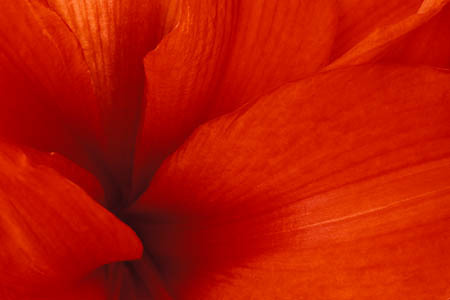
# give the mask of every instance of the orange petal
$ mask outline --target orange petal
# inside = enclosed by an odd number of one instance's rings
[[[142,246],[140,241],[132,230],[90,198],[83,190],[51,168],[36,163],[31,156],[19,149],[6,144],[0,144],[0,238],[2,246],[0,253],[0,267],[3,271],[0,275],[0,298],[4,299],[12,295],[21,299],[29,295],[44,295],[77,279],[101,265],[116,261],[135,259],[142,255]]]
[[[129,183],[137,127],[140,121],[144,81],[143,57],[148,51],[155,47],[165,30],[162,19],[167,12],[162,11],[160,1],[149,1],[85,0],[76,1],[64,0],[47,0],[48,4],[59,13],[73,31],[80,43],[90,70],[95,91],[98,98],[106,133],[105,155],[117,181],[126,190]]]
[[[399,68],[372,66],[330,72],[287,86],[249,106],[201,126],[177,152],[164,162],[144,195],[132,209],[143,216],[133,224],[174,298],[197,299],[445,299],[450,296],[448,285],[450,278],[450,204],[450,122],[450,74],[426,68]]]
[[[33,1],[17,0],[19,1],[1,1],[0,6],[0,127],[0,136],[47,151],[58,151],[83,166],[92,170],[96,168],[95,150],[99,145],[101,136],[98,110],[90,82],[88,70],[77,42],[67,27],[56,14],[37,2]]]
[[[390,61],[388,62],[415,64],[428,64],[439,67],[447,68],[449,59],[448,50],[450,48],[446,32],[448,31],[448,6],[446,9],[447,0],[434,0],[429,1],[424,1],[420,8],[415,12],[397,22],[375,28],[372,32],[337,59],[325,69],[329,70],[352,65],[356,65],[371,62]]]
[[[221,1],[214,0],[202,1],[182,1],[180,21],[176,27],[161,43],[155,51],[149,53],[145,59],[145,64],[147,79],[147,103],[143,129],[138,145],[136,162],[138,185],[138,190],[145,186],[151,174],[167,154],[173,151],[200,124],[213,117],[230,111],[280,86],[288,81],[296,80],[319,69],[327,63],[335,32],[336,15],[333,1],[322,0],[314,1],[253,1],[247,0]]]

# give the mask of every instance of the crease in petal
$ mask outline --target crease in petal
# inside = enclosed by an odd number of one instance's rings
[[[179,21],[173,31],[165,37],[155,50],[147,55],[144,62],[146,71],[146,104],[143,126],[140,133],[135,161],[135,192],[139,193],[147,184],[149,179],[164,158],[178,147],[198,125],[214,117],[231,111],[289,81],[297,80],[323,67],[328,61],[335,33],[336,17],[334,1],[255,1],[239,0],[223,2],[214,0],[202,1],[181,1]]]
[[[142,255],[142,245],[134,231],[93,200],[82,189],[53,169],[43,164],[41,160],[35,160],[36,155],[32,152],[29,156],[24,150],[3,142],[0,146],[0,242],[2,246],[0,253],[0,265],[2,270],[9,270],[0,274],[0,294],[2,298],[14,296],[23,299],[29,296],[44,296],[55,290],[55,286],[65,286],[70,284],[100,266],[117,261],[137,259]]]
[[[350,299],[448,297],[450,235],[448,231],[450,211],[448,206],[450,186],[447,179],[450,171],[449,74],[428,68],[372,65],[332,71],[287,85],[253,104],[209,122],[198,128],[185,144],[166,160],[153,179],[149,188],[130,211],[132,224],[155,263],[170,293],[185,299],[231,298],[292,299]]]

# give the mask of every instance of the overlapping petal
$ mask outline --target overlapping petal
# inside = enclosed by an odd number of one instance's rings
[[[101,127],[99,119],[99,112],[90,81],[88,70],[78,43],[68,28],[57,15],[36,1],[17,0],[19,1],[1,1],[0,9],[0,136],[47,151],[58,151],[91,171],[101,169],[95,150],[101,143]]]
[[[425,24],[412,31],[391,45],[377,57],[378,61],[391,62],[407,64],[423,64],[441,68],[450,69],[450,39],[447,37],[450,36],[450,6],[448,3],[444,8]]]
[[[155,262],[170,292],[178,299],[403,299],[448,298],[450,236],[448,231],[450,212],[450,186],[448,180],[450,173],[450,101],[449,74],[426,68],[368,66],[329,72],[285,87],[251,105],[201,126],[178,151],[162,165],[147,191],[134,208],[137,213],[133,226],[144,239],[143,243]]]
[[[90,197],[104,206],[107,206],[105,195],[105,191],[99,180],[91,173],[71,161],[63,156],[55,152],[41,152],[29,147],[21,146],[20,148],[34,164],[46,166],[54,170],[84,190]],[[0,139],[0,143],[5,142]]]
[[[333,52],[336,59],[326,69],[334,69],[351,65],[379,62],[388,62],[412,64],[426,64],[437,67],[448,68],[449,52],[450,45],[447,36],[449,25],[449,13],[448,0],[425,0],[415,11],[396,21],[391,21],[386,24],[379,24],[361,39],[357,40],[352,47],[342,54],[338,47]],[[345,36],[348,35],[353,38],[352,30],[342,38],[338,38],[336,44],[339,45],[339,41],[345,40]],[[399,5],[403,8],[407,7],[413,1],[406,1]],[[416,5],[410,5],[412,9]]]
[[[317,299],[359,299],[440,298],[449,296],[450,204],[450,106],[449,74],[426,68],[368,66],[349,69],[348,65],[384,63],[426,64],[448,69],[450,45],[448,35],[450,11],[447,0],[374,1],[213,1],[119,1],[19,0],[0,3],[0,102],[0,137],[47,151],[57,151],[69,158],[0,143],[0,243],[0,268],[12,271],[0,276],[0,297],[8,299],[108,299],[115,297],[138,299],[149,297],[191,299]],[[134,196],[141,192],[164,158],[177,148],[196,127],[218,116],[198,129],[162,166],[148,190],[129,214],[120,216],[135,227],[145,240],[146,254],[140,261],[114,264],[97,270],[92,277],[82,277],[103,264],[140,257],[143,248],[133,231],[92,200],[108,205],[98,181],[72,161],[94,173],[106,189],[108,199],[130,201],[131,172],[134,162]],[[254,102],[288,82],[309,76],[319,70],[322,74],[287,86]],[[145,58],[146,93],[144,102],[144,56],[166,34],[170,34]],[[137,136],[137,155],[133,158]]]
[[[327,63],[334,38],[336,21],[335,5],[333,1],[251,1],[244,0],[226,1],[188,1],[181,1],[179,22],[172,32],[159,44],[157,49],[146,56],[145,65],[147,80],[147,102],[141,138],[138,142],[137,155],[135,164],[138,190],[147,184],[149,178],[164,157],[171,152],[200,124],[213,117],[230,111],[278,87],[288,81],[296,80],[322,67]]]
[[[127,226],[89,197],[82,189],[53,169],[43,164],[43,160],[36,160],[36,153],[29,153],[8,144],[2,143],[0,149],[0,242],[2,246],[0,250],[0,268],[3,270],[0,275],[0,298],[5,299],[25,299],[32,296],[46,297],[53,294],[101,265],[117,261],[135,259],[142,255],[142,245],[134,232]]]
[[[363,1],[353,0],[338,0],[339,16],[339,20],[335,43],[333,47],[332,58],[336,59],[352,48],[378,28],[398,23],[408,17],[415,14],[422,4],[423,0],[397,0],[381,2],[377,0],[367,0]]]
[[[129,188],[133,155],[137,130],[141,114],[144,79],[143,59],[145,54],[154,47],[171,24],[171,20],[165,21],[167,16],[171,17],[172,10],[170,1],[137,1],[131,0],[121,1],[97,0],[91,1],[47,0],[48,5],[56,11],[67,23],[78,39],[83,50],[101,110],[101,115],[105,130],[106,145],[104,151],[106,158],[118,184],[122,186],[124,197],[128,196],[126,190]]]

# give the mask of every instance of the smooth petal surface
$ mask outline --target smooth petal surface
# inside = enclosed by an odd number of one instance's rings
[[[88,70],[78,43],[68,28],[57,15],[36,1],[17,0],[19,1],[1,1],[0,7],[0,135],[5,138],[29,145],[47,151],[55,151],[63,154],[84,167],[92,171],[100,168],[95,152],[101,142],[101,129],[98,110],[90,81]]]
[[[377,27],[344,54],[329,65],[326,69],[329,70],[352,65],[385,61],[390,62],[413,64],[428,64],[433,66],[446,68],[448,66],[449,54],[448,49],[450,48],[447,35],[449,25],[448,12],[448,0],[424,1],[417,11],[396,22]]]
[[[127,226],[93,200],[80,188],[54,170],[33,160],[34,155],[30,155],[15,147],[2,143],[0,147],[0,237],[0,270],[0,298],[5,299],[23,299],[29,296],[44,296],[57,290],[102,265],[112,262],[139,258],[142,253],[142,245],[133,231]]]
[[[35,296],[31,296],[27,299],[21,298],[20,300],[93,300],[115,300],[120,299],[112,297],[108,298],[111,294],[108,288],[108,284],[107,279],[102,268],[100,268],[82,278],[82,279],[76,281],[67,286],[62,287],[53,287],[52,291],[44,297]]]
[[[133,209],[136,214],[133,226],[141,237],[169,290],[176,299],[445,299],[449,297],[450,265],[450,220],[450,122],[450,75],[427,68],[386,67],[372,66],[330,72],[289,85],[249,106],[201,126],[178,151],[166,160],[155,176],[149,188]]]
[[[278,87],[288,81],[296,80],[324,66],[328,60],[335,33],[336,18],[334,2],[325,0],[311,1],[256,1],[244,0],[222,1],[213,0],[203,1],[181,1],[180,19],[174,30],[163,39],[157,49],[146,56],[145,65],[147,80],[147,102],[144,123],[140,140],[138,143],[136,163],[138,186],[137,190],[142,190],[151,175],[165,156],[175,150],[196,126],[215,116],[228,112]]]
[[[102,119],[105,129],[106,144],[104,151],[108,162],[117,182],[122,187],[125,197],[130,183],[131,169],[137,129],[141,115],[144,78],[143,58],[148,51],[155,47],[162,35],[166,30],[164,20],[170,8],[170,4],[160,4],[161,1],[142,1],[128,0],[124,1],[96,0],[91,1],[47,0],[48,4],[65,20],[80,42],[84,54],[91,73],[92,80],[101,110]]]

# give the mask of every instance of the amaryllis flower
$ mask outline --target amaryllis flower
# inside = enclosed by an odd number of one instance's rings
[[[0,13],[0,298],[9,300],[84,299],[449,299],[450,293],[450,6],[446,1],[396,0],[166,0],[1,0]]]

